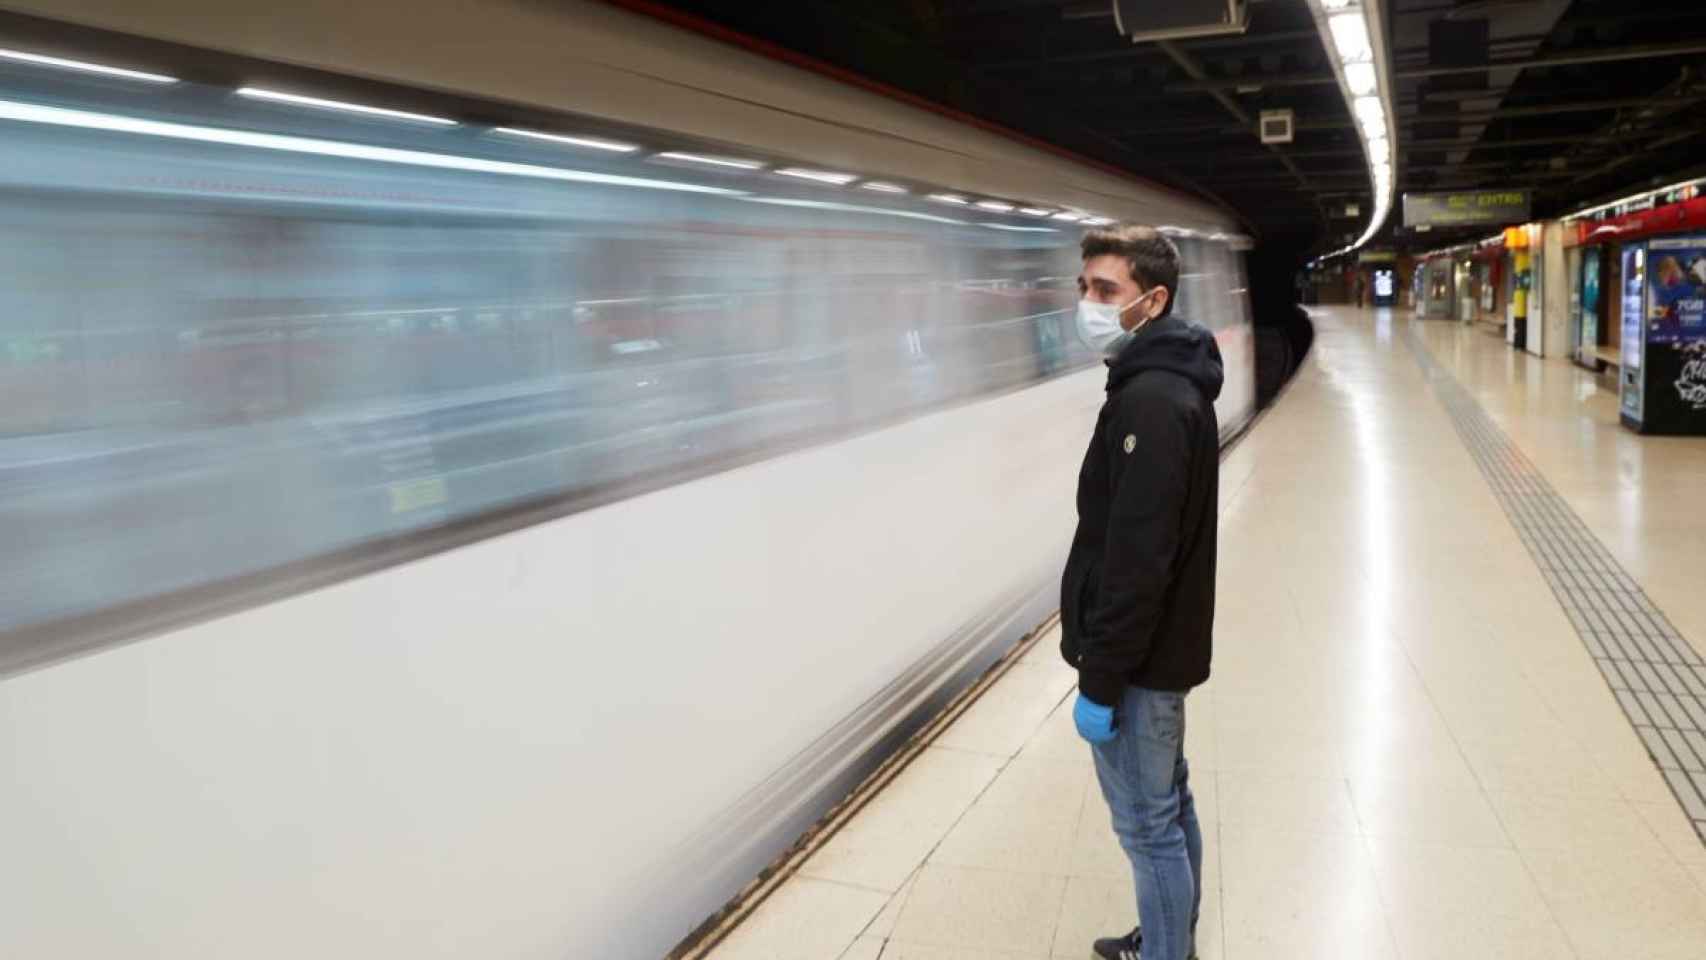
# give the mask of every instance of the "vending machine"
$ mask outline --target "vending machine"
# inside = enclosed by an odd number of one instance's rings
[[[1624,247],[1621,252],[1621,418],[1625,425],[1643,434],[1706,435],[1706,236],[1660,238]]]
[[[1376,268],[1373,272],[1373,304],[1377,307],[1381,306],[1390,307],[1396,304],[1396,282],[1394,270],[1390,268]]]

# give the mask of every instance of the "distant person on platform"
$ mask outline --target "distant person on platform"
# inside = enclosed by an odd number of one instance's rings
[[[1062,583],[1062,653],[1080,676],[1073,720],[1088,743],[1116,835],[1133,868],[1139,926],[1128,934],[1095,941],[1094,952],[1107,960],[1181,960],[1195,956],[1195,932],[1200,911],[1203,846],[1183,751],[1187,693],[1209,677],[1216,568],[1218,427],[1213,403],[1222,386],[1224,367],[1211,332],[1172,313],[1180,271],[1179,252],[1170,240],[1150,226],[1124,225],[1090,231],[1083,238],[1077,327],[1082,340],[1105,356],[1109,371],[1105,398],[1077,483],[1078,524]]]

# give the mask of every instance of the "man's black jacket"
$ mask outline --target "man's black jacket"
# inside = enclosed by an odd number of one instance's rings
[[[1208,330],[1172,315],[1146,324],[1109,364],[1108,392],[1080,472],[1077,496],[1078,525],[1062,582],[1062,654],[1079,672],[1079,689],[1089,700],[1117,706],[1126,685],[1179,692],[1199,685],[1209,677],[1215,590],[1218,489],[1218,424],[1213,406],[1224,377],[1217,344]]]

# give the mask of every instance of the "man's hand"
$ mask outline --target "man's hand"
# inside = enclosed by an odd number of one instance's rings
[[[1115,708],[1103,705],[1089,699],[1080,693],[1077,697],[1073,712],[1073,716],[1076,728],[1081,737],[1092,744],[1106,743],[1114,739],[1116,727]]]

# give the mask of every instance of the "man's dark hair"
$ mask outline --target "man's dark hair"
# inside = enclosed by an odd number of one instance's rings
[[[1081,256],[1084,260],[1110,254],[1122,257],[1127,261],[1133,280],[1145,291],[1158,285],[1168,289],[1167,305],[1159,316],[1171,314],[1178,292],[1177,286],[1180,267],[1180,255],[1174,243],[1157,229],[1145,225],[1124,223],[1089,230],[1081,239]]]

